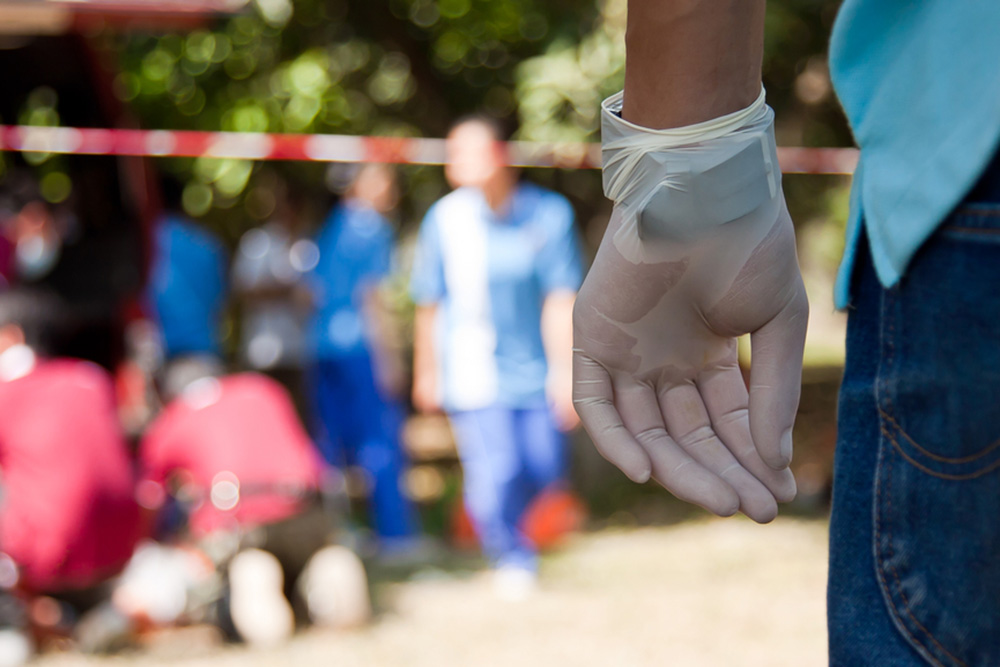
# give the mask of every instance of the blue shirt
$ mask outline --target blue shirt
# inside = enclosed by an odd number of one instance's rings
[[[227,254],[221,242],[205,228],[179,215],[169,214],[159,220],[155,233],[155,254],[147,290],[148,298],[160,327],[167,356],[197,353],[219,354],[221,338],[220,332],[221,318],[226,296]]]
[[[318,358],[337,358],[366,352],[368,335],[363,314],[364,295],[366,290],[380,281],[389,273],[394,242],[391,227],[383,216],[362,202],[349,200],[334,207],[316,239],[319,256],[315,269],[307,276],[315,297],[315,311],[309,329],[310,341]]]
[[[845,0],[834,27],[830,48],[831,76],[862,154],[852,187],[847,244],[836,287],[837,307],[847,306],[851,272],[863,223],[866,229],[880,282],[889,287],[898,282],[916,251],[977,181],[997,149],[1000,138],[1000,0]]]
[[[583,277],[572,207],[564,197],[528,183],[517,185],[503,214],[494,214],[479,189],[461,188],[440,199],[428,212],[420,230],[410,289],[417,305],[439,305],[437,344],[443,382],[443,405],[450,410],[471,410],[498,404],[519,409],[544,405],[547,367],[541,333],[541,313],[544,297],[557,290],[577,290]]]

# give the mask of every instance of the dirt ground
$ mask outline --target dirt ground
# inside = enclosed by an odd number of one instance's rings
[[[72,654],[49,654],[34,662],[39,667],[141,667],[388,666],[547,666],[554,665],[744,667],[816,666],[825,664],[824,592],[826,569],[826,524],[823,520],[784,518],[762,528],[742,519],[696,519],[666,527],[610,528],[578,536],[564,549],[543,560],[541,590],[524,602],[499,602],[484,571],[423,569],[404,581],[380,583],[375,596],[382,613],[369,628],[348,633],[305,631],[281,649],[254,651],[213,641],[203,630],[192,629],[158,641],[144,651],[107,658],[86,659]]]

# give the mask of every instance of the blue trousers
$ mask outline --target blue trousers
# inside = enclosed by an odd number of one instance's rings
[[[1000,202],[1000,168],[995,164],[983,182],[996,181],[997,187],[978,187],[921,249],[899,285],[885,290],[876,279],[867,247],[860,250],[853,280],[845,375],[841,391],[832,512],[828,604],[830,667],[939,665],[1000,666]]]
[[[318,448],[328,463],[342,469],[348,466],[360,466],[368,475],[371,488],[375,532],[382,538],[405,538],[415,534],[416,526],[415,509],[402,492],[403,457],[398,436],[402,421],[402,407],[382,397],[375,383],[371,360],[367,352],[317,361],[310,372]]]
[[[484,409],[454,412],[450,417],[463,468],[465,504],[479,536],[485,554],[495,566],[511,565],[531,569],[536,568],[536,550],[519,528],[519,520],[538,492],[564,481],[566,464],[565,439],[556,427],[548,407],[516,409],[495,405]]]

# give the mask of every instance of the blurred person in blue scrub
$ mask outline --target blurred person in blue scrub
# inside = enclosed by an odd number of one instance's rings
[[[315,356],[309,376],[317,431],[317,443],[326,461],[339,468],[356,466],[365,471],[372,504],[374,526],[382,555],[405,552],[414,547],[417,524],[414,507],[402,491],[404,459],[399,440],[403,412],[399,396],[402,388],[401,369],[385,343],[385,331],[376,320],[380,307],[380,285],[390,271],[394,244],[393,231],[386,216],[395,207],[398,198],[395,174],[387,165],[371,164],[360,167],[340,203],[334,207],[317,237],[318,261],[307,279],[313,292],[315,311],[308,330]]]
[[[416,305],[413,401],[420,411],[444,410],[449,414],[463,466],[466,504],[487,557],[496,568],[497,593],[518,597],[534,588],[537,551],[518,524],[536,494],[563,484],[566,470],[565,432],[578,424],[571,397],[572,306],[583,275],[571,204],[562,196],[518,179],[518,172],[506,167],[505,134],[499,121],[477,116],[459,121],[448,134],[446,177],[455,190],[431,206],[420,229],[411,286]]]
[[[151,268],[147,295],[152,312],[161,332],[164,356],[170,358],[183,354],[207,353],[216,355],[220,353],[221,336],[220,327],[226,297],[228,255],[221,242],[209,231],[185,215],[181,203],[182,185],[172,178],[163,178],[162,185],[164,211],[156,225],[155,234],[154,260]]]

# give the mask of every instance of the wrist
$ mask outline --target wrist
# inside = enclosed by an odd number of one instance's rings
[[[551,363],[548,366],[547,377],[552,378],[570,377],[572,374],[572,367],[571,363],[560,362],[555,364]]]
[[[773,112],[766,104],[762,87],[757,98],[749,107],[708,121],[669,130],[654,130],[636,125],[621,118],[622,93],[613,96],[602,102],[602,130],[603,184],[606,196],[613,200],[623,222],[612,241],[624,257],[634,263],[664,260],[650,256],[646,241],[658,240],[657,248],[673,246],[681,247],[716,234],[720,226],[746,216],[769,202],[773,205],[780,193],[780,175],[773,130]]]

